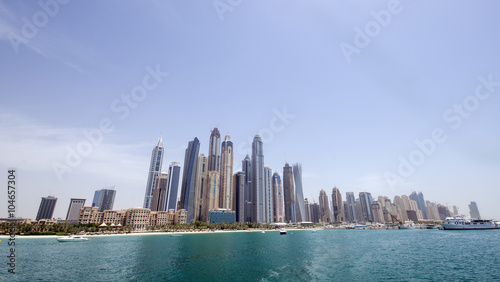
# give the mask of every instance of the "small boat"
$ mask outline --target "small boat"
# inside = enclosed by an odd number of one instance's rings
[[[415,227],[414,222],[410,220],[409,221],[405,221],[403,225],[398,225],[398,228],[401,229],[414,229]]]
[[[438,226],[433,224],[430,224],[426,226],[426,229],[438,229]]]
[[[317,229],[312,229],[312,233],[316,233],[317,231]]]
[[[184,235],[177,233],[173,233],[169,235],[171,236],[169,237],[180,237]]]
[[[62,242],[78,242],[91,240],[89,238],[77,235],[70,235],[68,236],[57,238],[57,241]]]
[[[265,234],[265,231],[261,231],[262,234]]]
[[[280,229],[280,235],[286,235],[287,234],[287,230],[285,228],[281,228],[283,229]]]

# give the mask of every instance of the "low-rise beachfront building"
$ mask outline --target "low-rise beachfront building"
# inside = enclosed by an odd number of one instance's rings
[[[113,225],[130,226],[136,229],[144,229],[149,226],[157,226],[179,224],[186,223],[187,214],[186,210],[181,209],[176,212],[174,209],[170,209],[167,213],[166,211],[152,212],[150,209],[138,207],[124,210],[108,210],[101,212],[99,212],[97,207],[87,207],[80,208],[79,223],[84,224],[92,223],[100,225],[104,223],[108,225],[115,224]]]
[[[208,213],[210,214],[209,220],[210,219],[209,223],[220,223],[224,222],[229,223],[234,223],[235,221],[235,216],[236,216],[235,212],[228,209],[214,209],[216,210],[212,210]]]

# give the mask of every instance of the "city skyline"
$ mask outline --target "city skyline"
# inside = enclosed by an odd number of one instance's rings
[[[396,10],[388,8],[388,1],[342,2],[315,1],[303,2],[273,2],[257,0],[243,3],[219,16],[211,2],[98,2],[91,11],[82,1],[60,4],[56,14],[48,15],[38,2],[0,1],[0,91],[2,98],[0,110],[0,170],[16,169],[19,185],[17,216],[34,217],[41,197],[54,194],[62,204],[73,198],[86,198],[89,203],[96,188],[115,185],[117,193],[115,209],[143,206],[152,146],[162,135],[165,149],[164,166],[174,161],[183,164],[186,145],[196,135],[201,141],[199,150],[208,156],[210,130],[217,127],[221,136],[230,135],[233,143],[234,172],[242,170],[240,161],[252,153],[252,139],[260,134],[265,150],[265,165],[280,173],[285,162],[302,164],[303,197],[313,200],[323,188],[329,197],[334,186],[343,190],[393,196],[423,191],[426,200],[457,206],[462,213],[467,213],[470,201],[478,203],[483,218],[500,218],[500,213],[493,199],[499,198],[500,136],[495,123],[498,119],[500,69],[495,63],[500,39],[492,35],[500,22],[496,14],[500,4],[491,0],[480,3],[442,1],[436,3],[402,0]],[[68,206],[57,204],[53,214],[65,218]],[[37,27],[33,19],[34,15],[47,15],[48,23]],[[0,193],[0,202],[7,202],[6,193]],[[29,29],[27,21],[37,29]]]

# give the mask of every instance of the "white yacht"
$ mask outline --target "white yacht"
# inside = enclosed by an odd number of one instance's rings
[[[60,237],[56,239],[60,242],[73,242],[88,241],[89,239],[89,238],[77,235],[68,235],[70,236]]]
[[[467,217],[461,216],[457,216],[453,217],[447,217],[444,223],[440,223],[444,230],[474,230],[479,229],[477,230],[484,229],[500,229],[500,224],[496,223],[491,220],[473,219]]]
[[[283,235],[287,234],[287,230],[285,228],[281,228],[283,229],[280,229],[280,235]]]

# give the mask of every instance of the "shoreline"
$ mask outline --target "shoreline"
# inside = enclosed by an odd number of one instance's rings
[[[108,237],[135,236],[165,235],[179,234],[183,235],[190,234],[206,234],[229,233],[261,233],[262,231],[269,232],[278,232],[280,229],[272,229],[274,230],[266,229],[251,229],[247,230],[227,230],[205,231],[207,230],[199,231],[192,231],[156,232],[134,232],[121,234],[117,233],[109,233],[97,234],[81,235],[89,238]],[[66,235],[16,235],[15,238],[17,239],[24,238],[28,239],[39,238],[46,238],[46,239],[63,237]],[[298,229],[291,228],[286,231],[301,231],[324,230],[322,229],[310,228]],[[0,240],[10,238],[10,235],[0,235]]]

